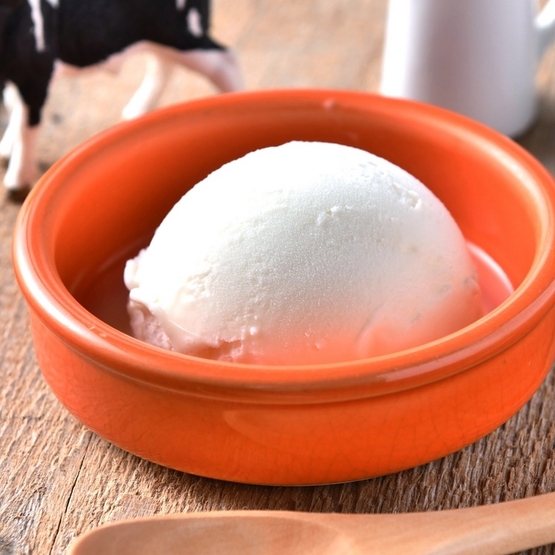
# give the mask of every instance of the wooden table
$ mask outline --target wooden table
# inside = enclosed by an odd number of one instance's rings
[[[100,524],[129,517],[219,509],[281,509],[302,511],[375,513],[456,508],[503,501],[555,491],[555,377],[552,373],[530,402],[505,425],[474,445],[436,462],[393,475],[355,483],[314,487],[262,487],[220,482],[177,472],[146,462],[107,443],[76,421],[58,402],[42,379],[34,357],[26,307],[15,283],[10,261],[10,238],[19,205],[5,199],[0,202],[0,394],[0,555],[63,554],[72,538]],[[214,2],[213,35],[238,49],[249,89],[288,87],[329,87],[376,91],[379,79],[386,0],[235,0]],[[87,137],[117,122],[118,114],[140,79],[144,60],[138,58],[129,62],[119,76],[97,75],[61,79],[52,86],[39,146],[40,162],[46,167]],[[555,174],[555,50],[549,51],[540,68],[541,111],[538,123],[518,141]],[[162,103],[166,104],[213,93],[205,81],[181,69],[175,71]],[[534,553],[552,553],[551,548],[541,548]]]

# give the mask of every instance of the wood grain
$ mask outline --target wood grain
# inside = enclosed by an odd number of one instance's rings
[[[10,260],[10,236],[20,205],[1,198],[0,211],[0,429],[0,555],[62,555],[73,537],[102,523],[137,516],[223,509],[275,509],[329,512],[384,513],[466,507],[526,497],[555,490],[555,378],[552,372],[530,402],[502,427],[475,444],[439,461],[397,474],[355,483],[301,488],[247,486],[195,477],[163,468],[121,451],[86,429],[63,409],[46,385],[35,362],[28,326],[27,310],[15,283]],[[386,0],[285,0],[278,2],[267,0],[214,1],[214,36],[238,49],[249,89],[296,87],[327,87],[374,91],[378,87]],[[88,137],[118,122],[120,111],[140,80],[144,59],[137,57],[125,65],[121,74],[64,78],[54,83],[45,112],[45,124],[39,142],[40,161],[44,169]],[[538,79],[542,111],[537,123],[518,141],[555,174],[555,52],[552,48],[542,62]],[[162,100],[164,105],[214,93],[201,78],[176,68]],[[539,554],[554,553],[553,545],[529,552]]]

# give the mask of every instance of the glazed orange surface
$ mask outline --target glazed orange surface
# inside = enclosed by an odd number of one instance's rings
[[[164,465],[200,475],[244,482],[271,484],[303,484],[346,481],[389,473],[430,461],[469,444],[496,428],[516,412],[541,384],[554,358],[555,305],[554,184],[545,169],[515,143],[474,122],[430,106],[346,91],[280,90],[215,97],[165,109],[111,130],[83,145],[48,171],[21,211],[14,241],[14,258],[17,278],[30,307],[35,350],[43,374],[57,396],[76,417],[106,439],[135,454]],[[449,208],[467,240],[486,252],[503,270],[516,291],[483,318],[457,333],[420,347],[382,357],[334,365],[275,367],[222,363],[171,353],[142,343],[125,334],[122,288],[113,285],[120,263],[144,245],[166,213],[186,191],[216,167],[254,149],[295,139],[339,142],[366,149],[402,167],[424,182]],[[499,274],[485,272],[496,281]]]

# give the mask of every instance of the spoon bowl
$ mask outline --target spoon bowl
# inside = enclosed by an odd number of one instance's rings
[[[353,553],[351,542],[334,528],[315,519],[300,517],[296,513],[278,512],[238,512],[230,511],[146,519],[124,522],[98,529],[77,542],[70,553],[74,555],[131,554],[141,555],[163,553],[167,555],[220,555],[224,553],[235,553],[245,555],[276,555],[290,552],[295,553],[327,555],[342,553]]]

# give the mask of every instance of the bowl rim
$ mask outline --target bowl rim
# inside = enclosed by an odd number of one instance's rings
[[[506,348],[534,327],[555,302],[555,195],[554,180],[540,162],[512,140],[479,123],[444,109],[410,100],[386,97],[366,92],[326,89],[277,89],[223,94],[189,101],[156,110],[136,120],[119,123],[85,141],[55,163],[41,178],[21,207],[13,233],[12,253],[14,270],[18,284],[32,312],[66,344],[106,369],[131,379],[174,390],[193,391],[206,396],[233,395],[235,399],[266,395],[268,402],[292,401],[302,396],[304,402],[312,398],[321,402],[324,397],[350,399],[391,393],[427,384],[469,369]],[[33,237],[33,229],[43,229],[41,225],[52,199],[63,192],[65,180],[85,159],[122,140],[128,139],[138,130],[185,113],[193,113],[208,109],[212,112],[247,103],[254,108],[273,103],[284,103],[319,104],[333,102],[345,105],[371,105],[376,109],[433,128],[474,143],[491,152],[499,162],[519,172],[531,195],[535,197],[542,229],[539,245],[530,270],[522,282],[504,303],[474,323],[452,334],[414,348],[378,357],[331,364],[280,366],[220,362],[172,352],[144,343],[112,327],[89,312],[69,293],[58,274],[48,270],[53,264],[53,254],[46,251],[44,237]]]

